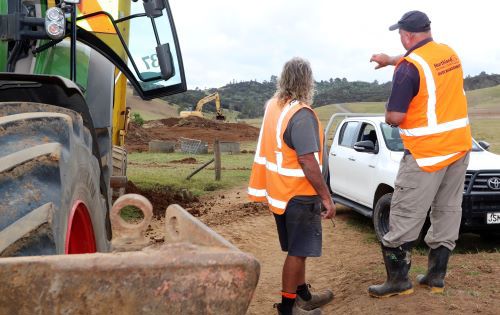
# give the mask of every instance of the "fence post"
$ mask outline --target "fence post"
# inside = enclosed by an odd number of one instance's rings
[[[218,181],[221,179],[221,160],[220,143],[218,139],[216,139],[214,144],[214,148],[215,170],[215,180]]]

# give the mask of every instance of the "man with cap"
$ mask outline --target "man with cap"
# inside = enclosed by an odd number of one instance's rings
[[[462,211],[461,207],[464,181],[472,143],[471,134],[467,111],[467,102],[463,88],[463,73],[461,63],[455,52],[448,46],[434,42],[431,34],[430,21],[425,13],[418,11],[411,11],[404,14],[400,20],[388,30],[399,30],[401,42],[407,52],[401,56],[389,56],[385,54],[374,54],[370,60],[377,63],[376,69],[389,65],[395,65],[392,91],[386,106],[385,120],[389,124],[398,127],[405,149],[395,183],[395,189],[392,197],[389,221],[389,231],[381,241],[383,257],[387,273],[387,280],[381,285],[370,286],[368,290],[370,296],[379,297],[407,294],[413,293],[412,282],[407,278],[411,263],[411,249],[425,222],[429,208],[431,225],[425,237],[425,241],[430,248],[428,260],[428,269],[426,274],[417,276],[417,282],[435,293],[443,292],[448,259],[458,237]]]

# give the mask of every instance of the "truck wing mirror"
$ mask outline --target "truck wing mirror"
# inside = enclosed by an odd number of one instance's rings
[[[370,140],[366,140],[362,141],[355,142],[353,147],[355,151],[361,152],[374,153],[378,153],[378,151],[376,148],[375,144]]]
[[[488,151],[490,146],[490,144],[488,142],[484,141],[478,141],[479,146],[485,150]]]
[[[173,63],[173,58],[171,53],[169,44],[165,43],[156,47],[156,51],[160,68],[161,74],[162,79],[167,80],[174,76],[175,74],[175,69]]]

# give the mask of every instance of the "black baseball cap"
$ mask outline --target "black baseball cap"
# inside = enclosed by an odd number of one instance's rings
[[[392,31],[397,29],[401,29],[410,32],[425,32],[430,30],[430,26],[431,22],[426,14],[420,11],[414,10],[415,11],[410,11],[404,14],[400,20],[395,24],[389,27],[389,30]]]

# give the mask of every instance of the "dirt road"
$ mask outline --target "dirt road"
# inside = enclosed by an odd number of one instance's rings
[[[500,244],[485,243],[476,236],[469,235],[462,238],[456,252],[451,258],[447,280],[447,290],[444,295],[436,296],[429,294],[425,289],[417,287],[414,294],[410,296],[377,300],[369,297],[366,292],[369,285],[383,281],[385,273],[379,246],[374,237],[370,221],[343,207],[339,207],[335,229],[329,221],[324,221],[323,257],[308,260],[307,276],[314,289],[332,288],[336,295],[334,302],[323,309],[323,314],[493,314],[497,314],[500,307]],[[244,251],[253,254],[261,263],[261,274],[258,286],[248,312],[249,315],[276,314],[272,304],[279,301],[281,268],[285,255],[280,251],[273,218],[262,205],[247,203],[245,188],[241,188],[204,197],[191,208],[202,213],[200,219]],[[411,278],[426,270],[427,261],[424,248],[414,250]]]

